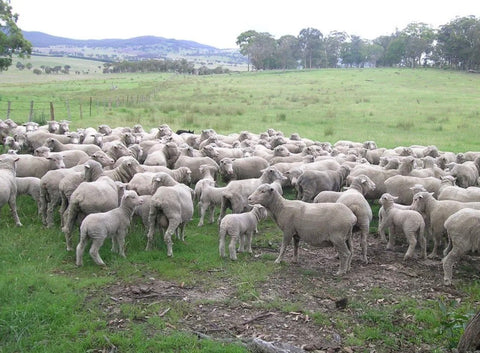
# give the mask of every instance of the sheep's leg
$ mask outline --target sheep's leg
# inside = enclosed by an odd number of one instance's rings
[[[180,224],[181,223],[177,220],[170,220],[169,218],[169,224],[164,236],[164,240],[167,246],[167,256],[172,258],[173,254],[172,246],[173,244],[172,239],[172,235],[173,235]]]
[[[156,209],[153,205],[152,207],[151,205],[148,218],[148,226],[149,224],[147,235],[147,240],[146,251],[147,251],[151,250],[155,231],[157,215]]]
[[[117,248],[118,252],[121,257],[126,258],[125,251],[125,246],[126,230],[119,230],[117,234],[113,237],[112,238],[112,242],[116,242],[115,241],[116,238]]]
[[[224,197],[222,197],[221,205],[220,214],[217,221],[218,223],[219,225],[221,221],[222,220],[226,213],[227,206],[228,200]]]
[[[395,230],[394,226],[390,226],[389,229],[388,242],[386,248],[388,250],[394,250],[395,240]]]
[[[346,241],[346,245],[347,245],[349,252],[350,250],[350,255],[348,259],[347,260],[347,266],[346,271],[349,271],[351,267],[351,263],[353,256],[353,251],[354,253],[352,231],[350,231]]]
[[[450,236],[448,236],[448,242],[446,247],[443,252],[444,257],[450,252],[452,248],[452,244]]]
[[[452,277],[453,267],[457,260],[463,253],[464,252],[454,248],[447,255],[447,256],[442,259],[443,268],[444,272],[444,284],[448,286],[452,284]]]
[[[42,188],[40,190],[39,210],[39,212],[41,216],[42,222],[44,226],[47,226],[47,201],[46,197],[45,190],[46,189]]]
[[[62,193],[61,198],[61,203],[59,211],[61,223],[61,226],[62,228],[65,222],[65,213],[68,207],[68,198],[64,195]]]
[[[177,238],[181,240],[183,242],[185,242],[185,232],[186,222],[182,222],[178,228],[177,229],[178,235],[177,233]]]
[[[100,266],[105,266],[105,264],[101,258],[99,254],[99,250],[103,244],[103,243],[105,239],[104,237],[100,238],[96,238],[92,239],[92,244],[89,253],[95,263]]]
[[[247,234],[243,233],[239,235],[238,240],[239,241],[238,252],[245,252],[246,240],[246,235]]]
[[[297,233],[293,237],[294,242],[294,247],[293,262],[296,263],[298,262],[298,253],[300,238]]]
[[[226,230],[221,227],[220,226],[219,235],[219,253],[221,257],[225,257],[225,242]]]
[[[283,259],[285,252],[292,239],[292,234],[288,233],[284,233],[284,234],[281,245],[279,254],[276,260],[275,259],[275,263],[280,263]]]
[[[79,266],[83,266],[83,254],[88,240],[88,236],[85,232],[81,232],[79,242],[76,248],[76,265]]]
[[[406,260],[412,257],[417,243],[416,234],[413,232],[408,232],[406,235],[407,242],[409,243],[409,246],[405,255],[404,256],[403,260]]]
[[[22,226],[22,224],[20,221],[17,210],[16,201],[16,195],[13,195],[9,200],[9,205],[11,213],[12,216],[16,224],[16,226]]]
[[[331,242],[333,243],[335,249],[336,249],[340,259],[340,264],[339,269],[336,274],[337,275],[342,275],[346,273],[348,269],[348,266],[352,253],[348,248],[347,243],[347,241],[345,241],[343,236],[339,236],[335,238],[339,239]]]
[[[55,196],[51,197],[50,202],[48,202],[47,209],[46,222],[47,220],[47,228],[50,228],[54,226],[54,211],[55,207],[59,204],[60,200],[58,195],[53,195]]]
[[[385,225],[383,221],[384,216],[381,213],[383,212],[379,212],[379,218],[378,225],[379,223],[378,230],[380,237],[380,239],[382,243],[387,243],[387,239],[385,233]]]
[[[437,251],[440,244],[440,235],[434,234],[433,239],[433,247],[432,251],[428,256],[428,258],[433,259],[438,257],[438,255]]]
[[[234,261],[236,261],[237,260],[236,249],[237,242],[239,237],[238,233],[234,234],[230,234],[231,236],[231,237],[229,245],[229,251],[230,259]]]
[[[72,250],[71,241],[71,235],[74,225],[78,212],[78,204],[74,203],[70,203],[68,208],[66,212],[67,212],[67,218],[66,218],[64,226],[62,227],[62,231],[63,231],[65,235],[67,251],[71,251]]]
[[[198,225],[198,227],[200,227],[204,225],[204,219],[206,211],[206,207],[204,206],[203,202],[199,201],[198,206],[199,204],[200,217]]]
[[[212,224],[216,221],[214,220],[215,216],[215,205],[213,202],[210,206],[209,204],[208,210],[210,215],[210,218],[209,223]]]
[[[367,251],[368,253],[368,245],[369,225],[369,221],[368,221],[361,224],[360,223],[361,239],[362,257],[365,264],[368,264]]]
[[[247,247],[246,251],[251,254],[253,253],[252,248],[252,243],[253,233],[251,232],[247,232],[246,236],[247,242]]]

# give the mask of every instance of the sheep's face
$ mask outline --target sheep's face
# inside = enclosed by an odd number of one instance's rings
[[[264,206],[269,203],[269,201],[271,198],[274,192],[274,190],[270,185],[266,184],[261,184],[248,198],[248,204],[252,205],[255,204],[259,204]]]
[[[395,199],[397,199],[397,197],[393,197],[392,195],[388,193],[385,193],[380,197],[379,202],[382,206],[389,205],[394,203]]]

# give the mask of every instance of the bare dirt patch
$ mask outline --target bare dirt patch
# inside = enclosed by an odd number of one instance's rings
[[[246,301],[236,297],[237,284],[230,281],[223,281],[216,286],[202,285],[201,281],[193,286],[160,280],[151,277],[134,284],[118,283],[106,289],[111,296],[101,304],[109,319],[109,325],[114,329],[123,329],[131,319],[126,319],[119,308],[122,303],[136,304],[146,307],[159,303],[163,306],[155,315],[165,319],[168,329],[190,332],[220,340],[257,338],[270,342],[279,342],[304,349],[331,352],[345,352],[364,351],[365,347],[350,346],[345,343],[346,335],[351,329],[338,326],[338,316],[355,316],[353,305],[357,303],[379,309],[397,303],[405,298],[418,299],[430,299],[447,298],[460,301],[466,294],[452,287],[446,287],[442,285],[443,272],[440,260],[418,259],[418,253],[414,259],[402,261],[407,246],[398,246],[394,252],[385,250],[385,246],[375,237],[371,237],[369,247],[369,264],[364,264],[359,255],[358,241],[355,241],[356,250],[351,271],[341,278],[334,275],[339,263],[333,248],[318,249],[301,244],[299,264],[291,263],[291,248],[286,257],[286,263],[280,266],[267,280],[256,285],[256,297]],[[415,347],[406,345],[394,350],[383,350],[379,347],[367,347],[369,352],[429,352],[429,347]],[[168,321],[170,308],[176,307],[180,303],[184,303],[184,313],[172,323]],[[264,258],[265,253],[271,258],[272,250],[257,248],[254,256],[245,261],[271,261]],[[454,274],[454,281],[472,277],[472,272],[459,269]],[[474,273],[479,273],[479,266],[471,259],[465,259],[469,267],[475,269]],[[147,321],[150,315],[145,317],[137,317],[133,320]],[[399,317],[398,320],[413,320],[408,317]],[[359,326],[363,323],[355,321]]]

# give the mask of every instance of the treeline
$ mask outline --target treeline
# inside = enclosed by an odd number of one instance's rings
[[[280,69],[350,67],[403,66],[407,67],[428,66],[466,70],[480,70],[480,20],[473,15],[456,19],[435,29],[424,23],[415,22],[408,25],[402,30],[389,35],[381,36],[373,40],[366,40],[354,35],[349,35],[345,32],[334,31],[325,36],[320,30],[313,28],[306,28],[301,30],[298,36],[285,35],[276,40],[270,33],[251,30],[241,33],[237,38],[236,44],[240,47],[240,52],[247,57],[252,67],[257,70]]]
[[[205,66],[197,67],[191,62],[184,59],[173,60],[169,59],[150,59],[152,60],[132,61],[124,61],[116,63],[114,62],[104,63],[103,73],[136,73],[140,72],[144,73],[149,72],[173,72],[185,74],[192,74],[205,75],[226,73],[230,71],[220,66],[213,69],[211,69]]]

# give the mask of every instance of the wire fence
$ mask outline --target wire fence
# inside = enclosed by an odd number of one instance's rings
[[[81,119],[96,116],[120,107],[131,107],[140,105],[153,100],[155,95],[154,93],[146,95],[125,95],[117,96],[106,99],[99,99],[92,97],[82,100],[58,100],[54,101],[40,100],[0,100],[0,113],[5,119],[9,118],[17,122],[25,122],[29,121],[42,122],[49,120],[64,120]]]

